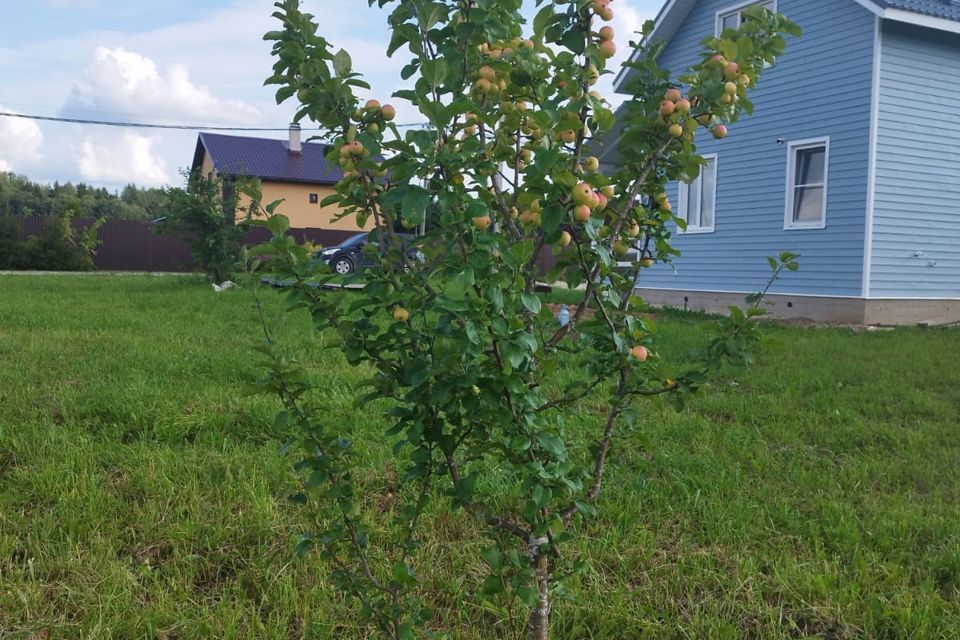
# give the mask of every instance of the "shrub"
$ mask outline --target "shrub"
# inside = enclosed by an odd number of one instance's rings
[[[668,399],[680,408],[721,365],[746,363],[762,296],[751,296],[747,311],[734,307],[690,367],[665,359],[654,321],[643,315],[633,289],[644,270],[677,256],[669,241],[676,218],[664,191],[667,182],[695,178],[704,162],[694,146],[697,131],[721,132],[750,106],[748,94],[766,64],[784,50],[783,34],[798,31],[786,18],[757,7],[747,8],[742,28],[705,40],[702,60],[681,78],[682,92],[656,64],[657,45],[644,49],[634,64],[633,94],[620,118],[591,88],[605,68],[611,34],[593,26],[612,12],[608,2],[542,2],[526,39],[522,2],[392,2],[390,54],[408,49],[411,59],[401,74],[416,81],[394,95],[415,105],[431,125],[423,130],[401,130],[393,125],[394,107],[357,99],[353,89],[364,86],[345,51],[334,52],[296,0],[277,3],[282,28],[265,36],[273,42],[278,102],[295,97],[301,103],[296,118],[311,118],[333,142],[330,157],[345,173],[328,201],[363,223],[372,218],[380,262],[354,296],[326,295],[314,285],[334,282],[329,272],[289,236],[280,201],[266,206],[272,240],[249,255],[272,254],[269,270],[293,284],[289,307],[309,310],[317,327],[337,332],[347,362],[373,370],[357,406],[376,399],[389,399],[390,437],[403,470],[403,503],[393,527],[383,527],[365,492],[363,457],[354,453],[353,433],[327,418],[315,399],[313,379],[279,348],[269,346],[263,390],[278,394],[284,405],[277,423],[300,428],[306,492],[297,499],[314,502],[319,529],[304,538],[300,550],[317,549],[330,566],[332,582],[361,602],[362,621],[374,624],[388,639],[414,638],[431,618],[417,577],[430,570],[431,558],[418,558],[418,522],[426,504],[440,499],[469,514],[490,542],[480,554],[489,571],[476,590],[482,598],[500,598],[528,607],[527,634],[534,640],[549,638],[551,611],[564,600],[563,584],[584,569],[569,545],[597,510],[606,467],[617,436],[644,423],[640,400]],[[585,291],[568,324],[560,327],[537,295],[537,254],[552,247],[560,261],[549,277]],[[393,228],[419,226],[432,206],[440,217],[422,240],[424,260],[411,259]],[[588,150],[616,128],[622,133],[619,171],[602,171]],[[578,406],[587,399],[604,413],[595,423],[578,420]],[[798,266],[790,253],[771,259],[774,275]]]

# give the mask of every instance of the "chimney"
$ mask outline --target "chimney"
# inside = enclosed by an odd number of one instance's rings
[[[291,154],[299,155],[302,149],[301,138],[301,129],[300,125],[296,123],[291,123],[289,129],[289,142],[288,149]]]

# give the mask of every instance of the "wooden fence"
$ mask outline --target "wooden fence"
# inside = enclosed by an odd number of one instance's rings
[[[109,271],[174,272],[190,272],[196,270],[188,243],[168,234],[158,234],[156,225],[142,221],[110,219],[98,229],[99,244],[94,257],[94,264],[98,270]],[[292,229],[290,233],[300,242],[308,241],[326,246],[335,245],[352,236],[357,232],[308,228],[304,229]],[[21,240],[39,234],[50,219],[38,216],[13,218],[20,224]],[[243,239],[243,244],[252,245],[266,241],[271,234],[265,229],[257,228],[248,232]],[[71,224],[79,231],[88,228],[94,221],[90,219],[74,219]]]
[[[189,272],[197,270],[192,258],[189,244],[168,234],[159,234],[155,225],[145,221],[109,219],[98,230],[99,243],[94,258],[95,267],[102,271],[175,272]],[[290,229],[290,234],[300,242],[308,241],[324,246],[333,246],[353,236],[357,232],[314,228]],[[12,218],[19,223],[21,239],[40,234],[50,218],[32,216]],[[249,246],[269,240],[270,233],[264,228],[255,228],[246,233],[242,242]],[[539,255],[538,266],[540,273],[546,273],[557,261],[547,246]],[[93,219],[74,219],[71,224],[79,231],[87,228],[93,223]]]

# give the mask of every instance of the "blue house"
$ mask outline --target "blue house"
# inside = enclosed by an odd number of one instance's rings
[[[781,12],[803,28],[803,38],[789,39],[786,53],[765,71],[753,94],[756,112],[733,126],[727,140],[698,137],[698,150],[709,162],[694,184],[673,184],[668,191],[676,213],[688,221],[687,231],[674,234],[675,246],[684,254],[671,265],[660,265],[643,273],[637,287],[649,302],[689,308],[722,309],[765,284],[769,271],[765,257],[786,250],[802,254],[800,272],[790,274],[776,285],[773,312],[782,316],[868,324],[943,323],[960,321],[960,0],[669,0],[660,12],[651,39],[666,41],[658,63],[676,75],[699,61],[700,39],[739,24],[741,9],[756,3]],[[607,145],[603,163],[616,164],[615,145]],[[616,80],[621,91],[630,77],[626,68]]]

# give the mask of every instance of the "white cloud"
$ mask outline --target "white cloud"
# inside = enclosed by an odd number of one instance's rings
[[[35,122],[26,119],[7,117],[0,117],[0,171],[9,171],[18,170],[35,164],[41,160],[43,156],[42,151],[44,139],[41,129]],[[8,113],[14,112],[0,105],[0,111]]]
[[[146,186],[159,186],[170,183],[171,177],[162,158],[155,152],[154,145],[158,142],[158,138],[127,131],[118,134],[87,135],[80,145],[77,166],[84,179],[97,183],[125,184],[131,182]]]
[[[632,6],[627,2],[619,2],[614,5],[614,17],[610,24],[615,32],[615,41],[617,45],[617,51],[614,57],[608,60],[607,68],[615,73],[604,76],[598,84],[598,90],[613,104],[618,106],[625,98],[614,93],[614,81],[621,68],[623,63],[627,61],[632,51],[629,45],[630,41],[639,41],[641,36],[637,32],[641,30],[645,21],[652,17]]]
[[[110,48],[99,46],[94,50],[92,60],[86,70],[86,86],[75,88],[63,110],[79,109],[139,115],[143,114],[170,119],[193,120],[241,124],[255,123],[261,114],[243,101],[216,97],[208,88],[194,84],[185,66],[173,65],[161,69],[154,60],[122,47]]]

